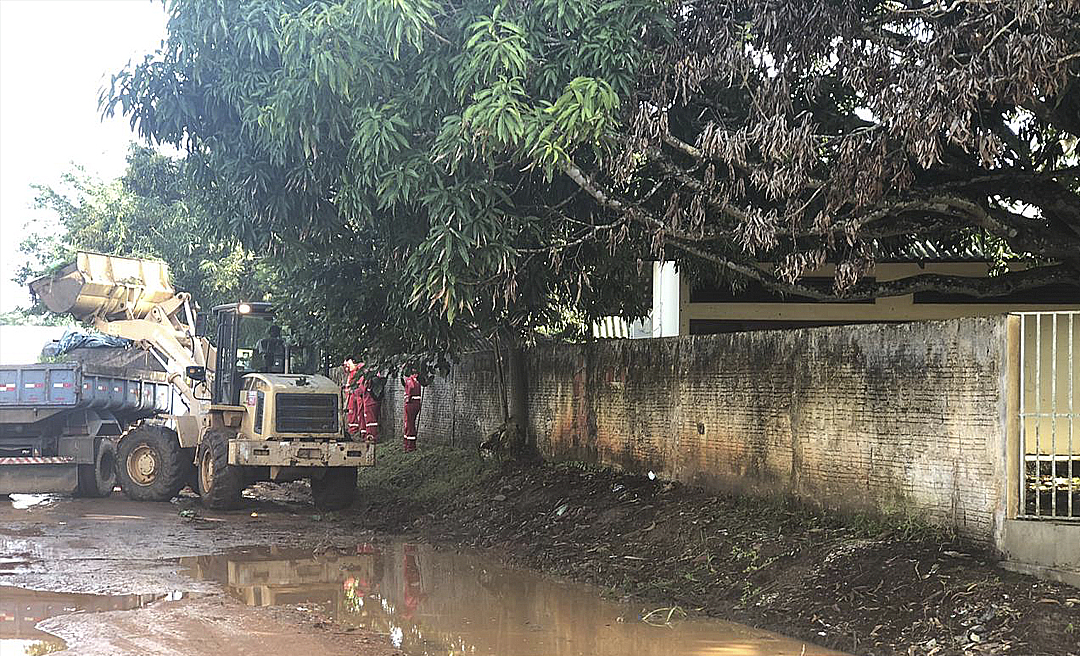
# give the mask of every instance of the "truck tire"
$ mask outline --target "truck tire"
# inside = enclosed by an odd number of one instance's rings
[[[117,451],[113,440],[98,438],[94,440],[94,464],[77,465],[77,474],[78,480],[76,492],[76,496],[83,497],[106,497],[112,494],[117,481]]]
[[[310,483],[315,507],[327,511],[343,509],[351,505],[356,498],[357,486],[357,469],[353,467],[333,467],[327,469],[321,478],[311,478]]]
[[[117,472],[122,490],[130,499],[138,501],[167,501],[176,496],[186,483],[185,474],[188,470],[188,464],[184,460],[176,432],[157,424],[143,424],[128,432],[119,443]]]
[[[212,509],[232,509],[240,505],[242,489],[246,486],[242,468],[228,464],[228,444],[231,434],[220,430],[211,430],[206,433],[198,450],[198,489],[203,505]]]

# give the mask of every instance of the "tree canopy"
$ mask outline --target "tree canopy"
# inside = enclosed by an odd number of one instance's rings
[[[74,260],[75,250],[86,250],[107,254],[160,259],[169,264],[175,288],[192,293],[193,298],[205,308],[219,303],[261,299],[265,294],[267,273],[250,251],[241,247],[236,239],[218,237],[207,233],[208,213],[190,187],[183,160],[162,155],[149,148],[132,144],[127,157],[127,168],[120,178],[110,181],[96,179],[77,166],[63,174],[60,185],[36,185],[35,207],[49,211],[47,222],[38,222],[19,248],[29,259],[17,272],[16,279],[20,284],[43,275]]]
[[[340,351],[361,344],[382,352],[446,353],[497,328],[518,337],[587,323],[603,314],[642,315],[647,296],[639,281],[644,261],[672,259],[699,280],[757,280],[780,291],[818,298],[861,298],[931,289],[987,296],[1059,282],[1080,282],[1080,1],[1012,0],[998,2],[551,0],[171,0],[168,40],[160,51],[118,73],[101,96],[104,112],[122,111],[145,138],[186,148],[216,233],[273,256],[277,297],[290,320],[325,333]],[[1027,263],[984,280],[926,275],[882,284],[866,276],[876,261],[919,241],[977,245],[995,258]],[[798,276],[827,262],[837,265],[832,292],[800,286]]]
[[[649,214],[670,217],[668,228],[657,228],[686,260],[717,265],[784,291],[820,298],[841,295],[849,299],[935,290],[990,296],[1061,281],[1076,285],[1080,276],[1080,4],[1076,1],[908,2],[702,2],[683,4],[679,37],[664,53],[630,122],[624,155],[645,154],[635,178],[662,186]],[[996,260],[1024,260],[1031,266],[983,279],[922,275],[883,284],[864,278],[879,258],[902,256],[910,244],[928,242],[943,247],[974,246]],[[826,262],[837,265],[833,293],[798,286],[797,276]],[[760,274],[750,260],[776,262],[774,270]],[[627,207],[642,207],[640,194],[617,199]]]

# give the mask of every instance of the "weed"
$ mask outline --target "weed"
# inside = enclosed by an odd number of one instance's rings
[[[744,579],[740,599],[736,607],[742,608],[746,608],[754,598],[756,598],[764,589],[754,585],[750,580],[745,580]]]
[[[954,529],[930,524],[925,519],[906,510],[890,510],[883,513],[859,513],[848,516],[845,523],[857,534],[871,538],[890,538],[915,542],[927,541],[954,542],[957,536]]]
[[[743,572],[749,574],[762,570],[775,562],[777,558],[773,556],[764,559],[756,546],[745,548],[735,544],[732,548],[732,556],[737,561],[742,561],[745,563]]]
[[[594,473],[611,474],[615,471],[609,466],[581,461],[560,461],[547,466],[554,471],[559,472],[579,472]]]
[[[361,497],[367,492],[372,495],[377,494],[381,499],[395,501],[407,501],[420,504],[437,506],[460,497],[463,492],[481,488],[495,480],[501,471],[498,464],[482,459],[472,449],[460,449],[442,445],[430,445],[413,452],[404,453],[397,444],[386,443],[378,445],[375,466],[361,469],[359,476],[359,484]]]

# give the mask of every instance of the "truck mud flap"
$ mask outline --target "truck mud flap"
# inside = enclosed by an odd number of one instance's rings
[[[0,457],[0,494],[39,493],[73,493],[78,484],[77,467],[73,458],[57,457]]]
[[[375,465],[375,445],[370,443],[345,441],[324,442],[306,441],[283,441],[229,440],[229,465],[250,466],[307,467],[360,467]]]

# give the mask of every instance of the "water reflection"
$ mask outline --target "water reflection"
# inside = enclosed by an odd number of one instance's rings
[[[179,559],[185,574],[200,580],[211,580],[221,583],[231,595],[249,605],[262,606],[290,604],[299,605],[319,605],[336,615],[349,611],[344,591],[346,581],[374,581],[378,576],[376,568],[382,565],[374,553],[351,555],[334,552],[315,556],[308,550],[268,547],[255,547],[235,550],[224,555],[189,557]]]
[[[21,510],[28,509],[36,506],[45,507],[55,504],[61,497],[49,494],[9,494],[12,509]]]
[[[189,576],[220,582],[232,595],[251,605],[289,604],[318,606],[342,622],[384,634],[409,656],[455,656],[465,653],[494,656],[624,656],[630,654],[644,656],[823,656],[834,652],[734,623],[693,618],[658,627],[640,621],[642,608],[601,600],[594,590],[545,578],[535,574],[494,566],[479,556],[437,552],[426,546],[405,543],[383,546],[361,545],[352,553],[313,554],[306,551],[253,547],[221,555],[180,559]]]
[[[60,651],[66,648],[65,643],[57,639],[53,640],[43,640],[37,641],[12,639],[10,640],[0,638],[0,656],[39,656]]]
[[[106,595],[44,592],[8,586],[0,586],[0,656],[20,656],[51,653],[65,648],[64,641],[35,627],[38,623],[49,617],[83,611],[91,612],[135,609],[164,597],[166,595]]]

